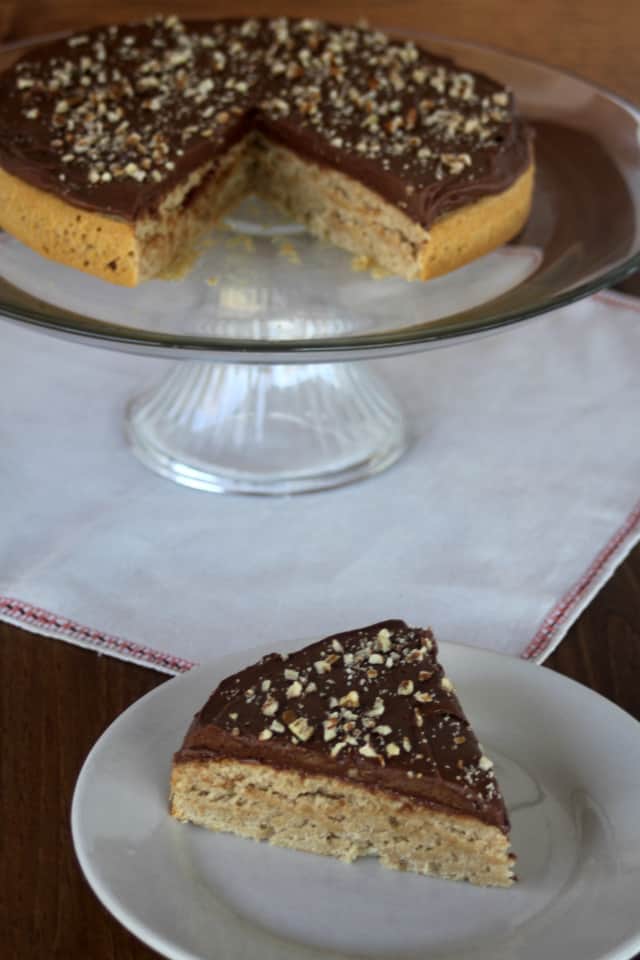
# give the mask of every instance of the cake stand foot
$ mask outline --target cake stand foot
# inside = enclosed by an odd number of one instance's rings
[[[127,438],[134,452],[150,469],[183,485],[214,492],[276,495],[309,492],[360,480],[391,465],[403,453],[407,443],[404,415],[396,399],[366,363],[272,365],[195,363],[182,361],[177,363],[160,385],[129,402],[126,417]]]

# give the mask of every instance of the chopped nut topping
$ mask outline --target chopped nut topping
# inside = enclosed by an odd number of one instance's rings
[[[337,735],[337,730],[338,722],[337,718],[331,718],[324,721],[323,724],[324,734],[323,734],[325,742],[335,739]]]
[[[445,676],[441,678],[440,685],[443,690],[447,692],[452,692],[454,688],[452,682]]]
[[[304,717],[300,717],[288,724],[288,727],[295,736],[295,737],[304,742],[308,741],[312,736],[315,728]]]
[[[424,703],[428,703],[434,701],[434,695],[426,691],[424,692],[419,691],[414,694],[414,698],[419,702]]]
[[[279,703],[274,697],[268,696],[265,700],[261,708],[261,712],[266,716],[274,716],[277,712],[279,708]]]
[[[492,760],[490,758],[483,754],[478,761],[478,765],[481,770],[486,772],[492,769],[494,765]]]
[[[286,695],[287,699],[298,698],[301,694],[303,690],[302,684],[296,679],[286,690]]]
[[[265,727],[258,736],[259,741],[264,741],[272,738],[273,734],[271,730]]]
[[[360,703],[359,695],[356,690],[352,690],[342,697],[339,701],[340,706],[351,708],[354,707],[358,707]]]
[[[390,742],[385,745],[385,751],[388,757],[396,756],[400,755],[401,751],[397,744]]]
[[[378,717],[385,713],[385,706],[384,702],[380,697],[376,697],[373,706],[367,711],[366,715],[369,717]]]
[[[397,691],[398,694],[404,696],[408,696],[412,694],[414,689],[414,685],[412,680],[402,680],[398,686]]]
[[[391,636],[390,631],[386,628],[381,628],[378,633],[376,639],[376,648],[386,654],[391,648]]]

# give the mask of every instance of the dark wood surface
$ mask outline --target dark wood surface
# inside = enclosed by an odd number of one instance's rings
[[[0,957],[7,960],[86,960],[149,960],[156,955],[132,937],[106,913],[83,880],[73,855],[68,815],[74,783],[87,752],[105,727],[132,702],[168,678],[155,672],[0,624]],[[380,0],[313,3],[239,2],[113,2],[108,8],[69,0],[0,2],[0,39],[9,40],[103,20],[139,16],[161,9],[188,12],[307,12],[347,20],[366,15],[370,21],[393,26],[415,26],[501,46],[572,69],[640,103],[640,58],[636,52],[640,30],[640,4],[635,0],[619,0],[613,5],[594,0],[540,0],[535,4],[516,4],[506,0],[452,0],[436,3],[413,0]],[[575,624],[545,666],[582,682],[640,719],[640,548],[635,549]],[[1,508],[0,513],[0,570],[2,562]]]

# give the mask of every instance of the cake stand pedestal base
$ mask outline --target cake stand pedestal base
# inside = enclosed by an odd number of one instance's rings
[[[403,453],[407,442],[404,416],[398,401],[366,363],[266,364],[222,364],[179,361],[161,383],[128,404],[125,431],[134,454],[155,472],[187,486],[213,492],[276,495],[309,492],[353,482],[385,469]]]

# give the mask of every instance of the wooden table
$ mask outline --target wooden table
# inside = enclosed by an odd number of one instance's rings
[[[100,905],[81,876],[70,843],[69,814],[73,785],[87,752],[105,727],[134,700],[166,680],[164,675],[0,624],[0,820],[2,827],[0,866],[0,956],[9,960],[81,960],[140,960],[157,956],[127,933]],[[178,9],[182,15],[228,13],[314,13],[344,21],[366,16],[371,22],[394,27],[413,26],[494,44],[574,70],[640,103],[640,57],[636,54],[640,27],[640,4],[635,0],[617,0],[612,6],[595,0],[539,0],[534,4],[516,4],[506,0],[442,0],[438,3],[415,0],[373,0],[358,2],[327,0],[323,3],[221,2],[168,3],[157,0],[115,0],[104,10],[112,20]],[[591,687],[640,718],[640,551],[637,547],[579,619],[546,665]],[[97,4],[88,9],[78,0],[20,0],[14,3],[0,1],[0,39],[8,40],[102,21],[104,8]]]

